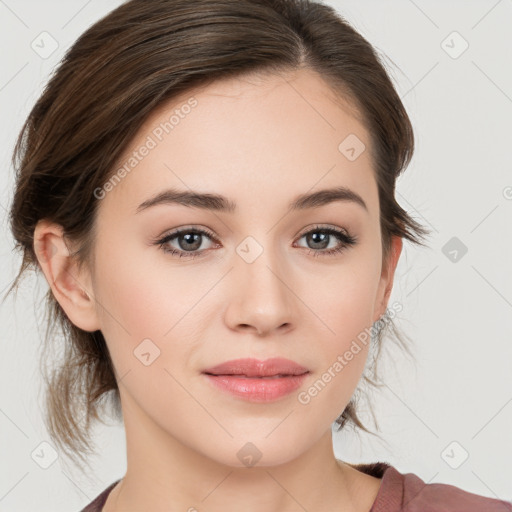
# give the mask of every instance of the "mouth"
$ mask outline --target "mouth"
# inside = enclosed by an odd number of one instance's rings
[[[262,361],[251,359],[239,359],[226,362],[202,372],[210,383],[217,389],[236,397],[251,402],[274,402],[290,394],[301,386],[310,371],[304,367],[290,360],[279,358]]]

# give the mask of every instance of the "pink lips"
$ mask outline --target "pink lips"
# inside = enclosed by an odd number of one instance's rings
[[[262,361],[250,359],[238,359],[225,362],[203,371],[210,382],[220,389],[252,402],[269,402],[274,401],[292,392],[300,387],[309,371],[300,365],[290,360],[281,358],[273,358]]]

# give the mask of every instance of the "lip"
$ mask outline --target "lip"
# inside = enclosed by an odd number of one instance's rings
[[[251,402],[273,402],[291,393],[300,387],[308,374],[309,370],[291,360],[280,358],[273,358],[262,361],[251,359],[238,359],[225,362],[203,371],[208,381],[218,389]]]
[[[308,369],[291,360],[282,358],[273,358],[262,361],[251,358],[244,358],[232,360],[225,362],[203,371],[203,373],[218,375],[241,375],[247,377],[269,377],[278,375],[295,376],[307,373]]]

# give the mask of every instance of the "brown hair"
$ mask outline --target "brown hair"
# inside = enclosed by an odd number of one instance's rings
[[[41,218],[61,225],[67,238],[77,247],[74,257],[79,265],[91,263],[94,246],[94,229],[98,205],[94,191],[105,183],[115,171],[115,163],[149,115],[160,105],[182,93],[218,80],[246,74],[280,72],[306,68],[318,72],[339,96],[348,100],[360,113],[371,138],[371,151],[379,194],[383,260],[387,260],[392,235],[420,244],[429,231],[412,219],[395,200],[395,181],[410,162],[414,146],[413,130],[403,105],[377,53],[368,42],[331,7],[314,1],[300,0],[131,0],[121,5],[84,32],[67,52],[22,127],[13,154],[16,184],[10,215],[11,229],[18,249],[24,254],[21,266],[8,295],[28,268],[39,269],[33,245],[34,228]],[[90,419],[101,420],[100,407],[109,397],[117,418],[121,418],[119,393],[112,363],[101,331],[85,332],[71,323],[49,289],[46,296],[47,327],[44,350],[46,355],[56,327],[60,327],[65,339],[58,344],[58,353],[63,353],[61,361],[44,376],[46,383],[45,423],[52,438],[71,459],[77,455],[86,463],[85,454],[91,451]],[[369,433],[356,414],[356,393],[336,422],[341,430],[348,421]],[[372,368],[373,376],[362,376],[369,384],[378,386],[376,368]],[[377,335],[375,361],[380,353],[382,328]],[[393,327],[397,338],[407,348],[390,320],[385,327]]]

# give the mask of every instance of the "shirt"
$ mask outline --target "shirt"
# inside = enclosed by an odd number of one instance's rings
[[[436,483],[427,484],[415,474],[411,473],[402,474],[388,463],[381,462],[366,464],[350,464],[353,468],[370,475],[382,479],[379,491],[369,512],[512,512],[512,501],[506,501],[477,495],[448,484]],[[116,480],[80,512],[101,512],[110,492],[120,480]]]

